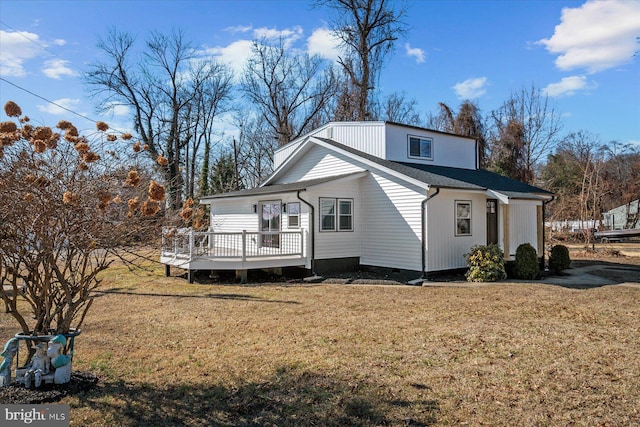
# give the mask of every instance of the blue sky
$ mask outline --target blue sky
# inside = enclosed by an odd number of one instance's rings
[[[532,85],[545,90],[562,116],[564,133],[585,129],[597,134],[603,142],[616,141],[640,145],[640,56],[633,53],[640,51],[640,1],[631,0],[579,1],[417,1],[410,1],[406,20],[409,30],[405,38],[398,40],[395,51],[387,60],[380,82],[382,94],[400,91],[417,100],[421,114],[436,112],[438,101],[455,108],[466,98],[476,101],[485,115],[499,107],[513,92]],[[111,28],[132,33],[142,42],[151,30],[169,33],[172,28],[181,28],[203,55],[222,61],[239,70],[248,54],[251,40],[261,37],[284,36],[292,47],[335,58],[337,49],[328,28],[331,13],[304,0],[130,1],[59,1],[1,0],[0,6],[0,100],[3,104],[10,99],[19,103],[35,124],[54,124],[62,118],[71,120],[80,128],[93,128],[92,124],[19,89],[15,85],[96,120],[106,120],[119,129],[128,130],[127,111],[116,109],[108,117],[97,115],[95,108],[97,100],[89,98],[81,77],[90,64],[102,59],[95,42]]]

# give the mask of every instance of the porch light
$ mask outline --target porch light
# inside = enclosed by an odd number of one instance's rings
[[[287,212],[286,207],[286,203],[282,203],[281,208],[283,213],[286,213]]]
[[[252,209],[253,213],[257,213],[257,204],[252,204]]]

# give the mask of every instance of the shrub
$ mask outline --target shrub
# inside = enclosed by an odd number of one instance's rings
[[[551,270],[558,273],[570,266],[571,261],[568,248],[563,245],[556,245],[551,248],[549,260],[549,266]]]
[[[496,244],[491,244],[486,246],[482,245],[473,246],[470,253],[466,255],[467,260],[467,264],[469,268],[465,276],[469,282],[485,282],[501,280],[507,278],[504,265],[504,258],[502,250]]]
[[[535,279],[539,273],[539,267],[536,249],[529,243],[526,243],[519,245],[516,251],[514,275],[520,279]]]

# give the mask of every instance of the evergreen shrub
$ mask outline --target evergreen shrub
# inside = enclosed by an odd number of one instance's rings
[[[539,273],[539,267],[537,253],[535,249],[532,245],[528,243],[520,244],[516,250],[515,267],[514,271],[516,278],[528,280],[535,279]]]
[[[470,253],[465,255],[467,260],[468,270],[465,276],[469,282],[488,282],[502,280],[507,277],[505,270],[504,259],[503,253],[499,246],[494,243],[489,245],[477,245],[472,247]]]
[[[565,269],[569,268],[571,261],[568,248],[563,245],[556,245],[551,248],[549,260],[549,266],[552,271],[558,273]]]

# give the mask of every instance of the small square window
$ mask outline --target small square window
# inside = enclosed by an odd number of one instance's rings
[[[288,228],[300,228],[300,203],[296,202],[287,204],[288,222]]]
[[[432,150],[433,140],[430,138],[425,138],[412,136],[408,136],[408,140],[409,148],[408,146],[409,157],[412,158],[424,159],[433,160],[433,155]]]

